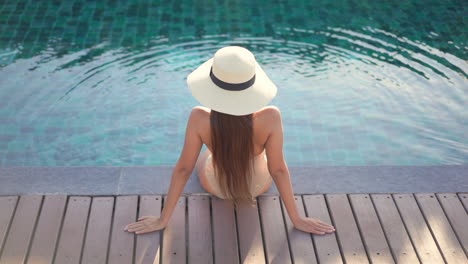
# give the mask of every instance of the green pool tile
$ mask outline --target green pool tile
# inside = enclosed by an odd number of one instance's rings
[[[113,6],[111,1],[18,1],[8,0],[0,3],[0,50],[19,49],[19,54],[0,56],[0,78],[2,68],[22,60],[29,60],[47,51],[67,63],[74,61],[81,50],[108,41],[103,50],[110,52],[124,47],[125,57],[109,63],[115,67],[95,67],[103,64],[98,56],[70,64],[66,68],[81,69],[95,63],[89,72],[84,70],[72,71],[75,78],[62,74],[49,76],[58,83],[86,81],[79,85],[77,92],[92,86],[95,93],[107,92],[107,102],[117,101],[122,104],[134,104],[132,97],[140,98],[137,102],[146,105],[158,102],[154,112],[160,114],[162,106],[172,111],[170,100],[176,98],[172,90],[186,86],[180,74],[185,76],[211,54],[214,49],[239,37],[249,37],[255,40],[240,42],[258,54],[267,69],[282,68],[271,76],[280,84],[280,93],[277,101],[285,111],[289,106],[291,112],[285,115],[285,130],[289,135],[284,145],[295,144],[284,151],[298,164],[334,164],[423,163],[427,164],[448,161],[447,156],[427,156],[426,161],[417,150],[405,156],[405,144],[428,144],[417,129],[397,126],[389,130],[376,121],[379,114],[392,109],[381,109],[379,100],[373,100],[373,96],[380,96],[368,86],[375,82],[382,82],[381,77],[390,74],[385,67],[367,83],[363,83],[361,103],[358,108],[359,113],[348,113],[340,107],[344,104],[354,104],[356,97],[347,90],[338,91],[339,84],[353,84],[352,77],[338,84],[332,82],[344,76],[335,74],[347,63],[362,66],[367,70],[377,70],[372,63],[364,60],[371,58],[396,69],[410,68],[413,83],[407,85],[403,79],[399,86],[411,85],[416,93],[424,88],[425,78],[414,78],[424,72],[393,58],[394,54],[400,54],[406,60],[412,60],[411,51],[447,68],[462,79],[449,83],[442,81],[447,89],[458,90],[457,85],[466,82],[466,73],[441,56],[432,54],[407,43],[405,39],[445,52],[464,63],[466,40],[462,33],[467,30],[463,11],[454,1],[423,1],[418,0],[377,2],[317,1],[272,1],[267,4],[254,1],[225,1],[221,6],[215,1],[130,1],[118,2]],[[123,132],[113,139],[102,135],[108,143],[117,143],[144,133],[144,130],[130,131],[127,126],[138,126],[138,116],[133,114],[123,122],[100,121],[94,116],[86,116],[101,134],[108,125]],[[184,126],[180,125],[168,138],[155,132],[154,143],[166,152],[170,150],[169,144],[181,144]],[[118,155],[104,148],[111,157],[96,157],[96,163],[117,162],[125,164],[150,162],[145,157]],[[50,150],[45,157],[24,163],[67,164],[79,164],[79,159],[54,161],[54,152]],[[72,125],[61,121],[44,122],[40,118],[32,124],[39,135],[47,128]],[[159,164],[171,164],[178,156],[174,154],[151,157]],[[322,72],[315,72],[316,79],[305,78],[310,65],[319,67],[328,64]],[[21,104],[17,103],[6,106],[9,110],[5,112],[0,109],[0,117],[21,111]],[[188,92],[180,99],[187,108],[196,104]],[[78,106],[84,102],[70,92],[67,104]],[[466,161],[466,155],[462,150],[449,159],[456,162]],[[56,102],[46,96],[26,98],[26,103],[42,98],[52,105]],[[168,130],[172,123],[158,121],[157,126],[162,131]],[[432,70],[424,73],[435,81],[439,78],[432,63]],[[461,135],[443,135],[454,142],[461,142]],[[144,61],[133,60],[138,52],[146,52]],[[369,37],[361,38],[335,29],[342,29]],[[315,90],[296,90],[307,82]],[[199,41],[190,46],[176,46],[184,41]],[[418,125],[436,130],[432,121]],[[319,144],[321,150],[307,149],[307,144]],[[162,53],[150,51],[158,45],[167,50]],[[130,106],[120,113],[143,110]],[[394,137],[399,139],[390,147],[384,144]],[[379,51],[360,45],[358,41],[377,47]],[[379,150],[385,150],[392,159],[384,159]],[[92,139],[84,136],[77,140],[90,143]],[[16,131],[7,126],[0,125],[0,130]],[[14,78],[22,78],[23,70],[19,69]],[[411,104],[401,104],[400,109],[411,109]],[[51,81],[51,87],[42,88],[52,94],[54,88]],[[139,70],[127,69],[129,65],[138,65]],[[364,78],[365,74],[356,76],[355,83]],[[453,131],[462,131],[466,125],[462,124]],[[379,40],[397,47],[379,45]],[[307,53],[304,44],[314,44]],[[44,64],[28,68],[32,69],[49,66]],[[167,82],[175,85],[163,90]],[[400,37],[379,33],[375,29]],[[21,143],[13,145],[21,151]],[[357,54],[345,54],[351,49]],[[169,114],[166,118],[180,119]],[[297,97],[305,103],[297,104]],[[304,111],[312,106],[315,111]],[[364,132],[356,127],[368,128]],[[341,65],[335,59],[344,60]],[[141,145],[141,151],[149,151]],[[217,37],[221,33],[228,37]],[[150,74],[148,78],[139,74]],[[106,107],[93,105],[98,109]]]

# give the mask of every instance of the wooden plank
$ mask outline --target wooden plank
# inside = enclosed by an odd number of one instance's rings
[[[281,201],[284,216],[286,223],[286,229],[289,237],[290,247],[293,263],[298,264],[316,264],[317,262],[315,254],[315,250],[313,244],[311,234],[299,230],[295,228],[288,215],[285,207],[283,201]],[[301,195],[294,196],[296,206],[301,217],[305,217],[305,213],[304,206]]]
[[[3,249],[9,227],[12,223],[15,208],[19,198],[18,196],[0,196],[0,213],[1,211],[0,218],[0,252],[1,254],[1,249]]]
[[[46,195],[44,199],[38,222],[28,257],[27,263],[41,264],[44,263],[52,263],[59,236],[61,226],[65,210],[67,199],[67,195]]]
[[[265,195],[258,197],[258,200],[265,243],[267,263],[282,264],[292,263],[288,243],[284,222],[281,210],[280,198],[276,196]]]
[[[228,202],[217,197],[211,197],[213,223],[214,253],[215,263],[232,264],[239,264],[239,253],[237,235],[237,230],[234,209]]]
[[[38,216],[43,197],[40,195],[22,195],[19,200],[8,235],[4,244],[3,252],[0,261],[1,264],[9,264],[24,263],[28,249],[34,230],[35,223]]]
[[[114,197],[110,196],[111,197],[93,197],[92,200],[91,208],[86,235],[85,246],[84,244],[83,252],[82,263],[97,264],[102,263],[106,263],[107,259],[109,239],[111,228],[113,208],[114,206]]]
[[[349,264],[353,263],[357,263],[361,264],[369,262],[358,228],[356,223],[346,194],[326,194],[326,198],[328,202],[336,231],[342,251],[345,262]]]
[[[419,263],[419,261],[403,222],[400,216],[396,206],[390,194],[370,194],[374,204],[383,229],[385,233],[396,263]]]
[[[438,193],[437,196],[444,209],[446,215],[451,223],[452,227],[455,231],[462,246],[464,248],[465,254],[468,254],[468,230],[467,226],[468,220],[468,215],[459,199],[458,198],[457,194],[453,193]]]
[[[91,199],[91,197],[74,196],[70,196],[69,199],[63,224],[58,244],[55,263],[68,263],[66,264],[80,263],[81,250],[83,245],[87,222]]]
[[[415,196],[435,239],[444,258],[447,263],[468,263],[468,260],[465,255],[464,251],[459,242],[435,195],[432,193],[416,193]],[[468,222],[464,223],[468,225]]]
[[[145,264],[149,263],[160,264],[160,249],[161,251],[160,243],[161,231],[156,231],[154,232],[146,233],[137,235],[136,245],[135,260],[135,264]],[[140,198],[139,213],[138,218],[145,216],[154,216],[159,217],[161,212],[162,197],[159,195],[141,195]]]
[[[441,255],[419,208],[412,194],[392,194],[406,227],[406,229],[410,236],[419,258],[422,263],[445,263]]]
[[[247,205],[241,205],[236,209],[237,215],[237,222],[239,245],[240,256],[241,260],[240,262],[244,264],[248,264],[265,263],[266,261],[264,253],[264,249],[262,239],[261,229],[259,217],[258,206],[251,207]]]
[[[168,224],[164,230],[163,237],[162,260],[162,264],[168,264],[172,263],[179,264],[186,263],[186,235],[185,220],[186,216],[185,212],[186,202],[186,197],[184,196],[179,197],[179,198],[173,213],[170,220]],[[165,200],[167,197],[165,195]]]
[[[373,206],[370,196],[367,194],[350,194],[349,197],[359,226],[362,233],[363,239],[366,246],[367,252],[372,263],[395,263],[394,261],[379,220]]]
[[[339,232],[339,228],[335,225],[332,222],[326,205],[324,196],[320,194],[313,195],[304,195],[303,198],[305,206],[307,216],[313,218],[319,219],[324,222],[330,224],[334,226],[337,231],[323,235],[319,235],[311,234],[316,247],[316,252],[319,263],[343,263],[341,253],[338,245],[337,238],[337,232]]]
[[[109,258],[108,263],[133,263],[133,256],[134,242],[136,234],[132,232],[127,232],[124,230],[125,226],[131,223],[136,222],[137,218],[137,214],[138,196],[132,195],[127,196],[117,196],[116,201],[114,216],[111,234],[111,238],[109,250]]]
[[[189,196],[188,198],[188,258],[190,263],[199,264],[208,264],[213,263],[213,258],[212,235],[211,229],[210,206],[210,201],[208,196]]]
[[[465,209],[465,211],[468,210],[468,193],[458,193],[458,196],[463,205]]]

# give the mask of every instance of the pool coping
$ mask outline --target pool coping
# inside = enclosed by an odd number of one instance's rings
[[[0,195],[35,194],[103,195],[146,194],[167,194],[172,172],[174,166],[162,165],[160,166],[34,166],[29,167],[21,166],[0,166]],[[326,193],[406,193],[429,192],[468,192],[468,165],[432,165],[430,166],[290,166],[289,169],[294,193],[301,194]],[[200,185],[195,169],[182,192],[186,194],[201,193],[207,193]],[[278,194],[277,187],[273,184],[266,194]]]

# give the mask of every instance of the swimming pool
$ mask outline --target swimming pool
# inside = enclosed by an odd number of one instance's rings
[[[186,122],[191,108],[197,104],[186,87],[185,77],[221,47],[228,45],[240,45],[250,49],[278,87],[278,96],[271,102],[282,110],[285,136],[284,151],[288,165],[413,165],[468,164],[467,62],[466,27],[464,20],[464,1],[343,1],[203,1],[187,0],[165,1],[25,1],[7,0],[0,3],[0,166],[133,165],[171,165],[176,162],[182,148]]]

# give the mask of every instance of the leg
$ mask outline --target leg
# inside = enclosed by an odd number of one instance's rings
[[[264,185],[263,189],[260,190],[258,194],[255,195],[255,197],[259,196],[266,192],[271,186],[273,181],[271,177],[270,177],[269,181]]]
[[[196,165],[197,175],[198,175],[201,186],[209,193],[216,196],[215,192],[210,185],[207,178],[205,171],[206,161],[208,157],[211,153],[209,149],[207,149],[200,155],[197,161]]]
[[[255,175],[253,175],[253,181],[254,185],[258,186],[258,187],[254,193],[254,197],[256,197],[264,193],[271,187],[273,180],[269,172],[266,155],[264,150],[262,154],[254,161],[256,162],[255,167]]]

